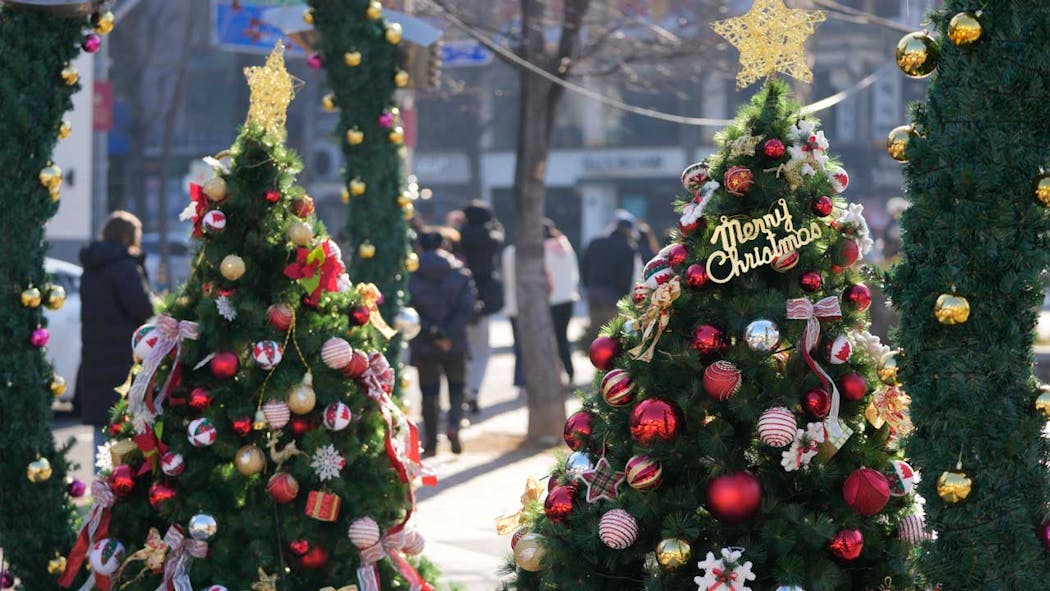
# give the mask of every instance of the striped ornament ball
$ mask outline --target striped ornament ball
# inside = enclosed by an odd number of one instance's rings
[[[611,406],[616,407],[624,406],[634,401],[636,393],[636,386],[633,379],[628,372],[622,369],[613,369],[606,374],[601,383],[600,388],[604,401]]]
[[[792,412],[784,407],[773,407],[763,412],[758,421],[758,432],[760,440],[767,445],[777,448],[785,447],[793,441],[798,428],[796,419]]]
[[[635,518],[629,513],[622,509],[612,509],[603,515],[599,522],[599,538],[605,545],[612,549],[621,550],[626,548],[633,544],[637,538],[638,528]]]
[[[640,491],[648,491],[656,488],[662,483],[662,466],[660,462],[645,455],[636,455],[629,459],[625,468],[627,483],[633,488]]]

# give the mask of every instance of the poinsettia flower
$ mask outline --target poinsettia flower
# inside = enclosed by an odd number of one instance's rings
[[[339,280],[341,275],[345,273],[345,267],[337,255],[338,249],[331,240],[326,240],[313,249],[303,248],[298,248],[296,254],[296,262],[287,266],[284,271],[285,276],[298,282],[307,293],[304,303],[313,307],[318,305],[321,295],[325,292],[337,292],[339,288]]]

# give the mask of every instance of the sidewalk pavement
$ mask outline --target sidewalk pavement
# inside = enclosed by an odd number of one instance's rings
[[[461,432],[464,450],[458,457],[450,453],[443,438],[439,439],[439,455],[427,462],[438,472],[438,486],[418,489],[417,525],[428,541],[424,554],[443,571],[442,588],[452,584],[465,591],[491,591],[499,585],[499,572],[509,554],[509,537],[495,534],[495,517],[520,508],[519,500],[529,475],[540,477],[548,473],[553,461],[551,451],[524,446],[527,423],[527,409],[512,383],[513,371],[512,338],[509,322],[500,318],[492,320],[490,341],[494,349],[480,397],[481,414],[469,417],[473,424]],[[81,465],[76,476],[90,483],[94,458],[90,428],[59,418],[54,431],[57,441],[62,442],[71,437],[76,440],[70,458]],[[594,371],[584,354],[576,352],[574,356],[577,384],[589,384]],[[414,370],[408,370],[412,384],[405,397],[418,423],[419,393]],[[582,333],[581,319],[574,319],[569,336],[574,338]],[[566,402],[568,410],[577,405],[574,398]]]

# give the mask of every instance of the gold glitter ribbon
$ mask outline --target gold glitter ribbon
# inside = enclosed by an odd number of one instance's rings
[[[118,572],[122,572],[131,562],[138,561],[143,561],[147,569],[155,573],[159,573],[163,571],[166,557],[169,547],[161,536],[156,528],[150,528],[143,548],[140,549],[127,557]]]
[[[383,318],[378,308],[378,302],[381,297],[381,293],[377,287],[372,283],[358,284],[355,290],[358,295],[362,300],[362,304],[370,311],[370,322],[385,338],[389,339],[396,335],[397,331],[389,326]]]
[[[670,320],[671,306],[681,293],[680,277],[676,276],[669,281],[659,286],[651,297],[649,307],[639,320],[644,328],[641,342],[629,352],[634,359],[646,362],[651,361],[657,345]]]
[[[543,488],[536,479],[535,477],[529,476],[527,480],[525,490],[520,499],[522,507],[519,511],[497,518],[496,523],[496,530],[499,535],[504,535],[511,532],[519,526],[525,523],[525,512],[530,502],[538,501],[543,492]]]
[[[894,436],[904,436],[911,432],[913,427],[909,414],[910,398],[904,391],[897,387],[889,387],[875,391],[872,400],[865,412],[866,418],[876,429],[880,429],[884,424],[888,424],[891,432]]]

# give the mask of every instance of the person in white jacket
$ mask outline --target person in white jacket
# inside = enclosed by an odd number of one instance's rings
[[[579,267],[576,254],[570,242],[557,228],[551,219],[544,219],[545,238],[544,245],[544,259],[549,288],[549,302],[558,351],[570,384],[573,383],[574,375],[570,343],[568,339],[568,327],[573,314],[575,303],[579,298]]]

